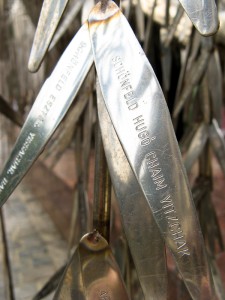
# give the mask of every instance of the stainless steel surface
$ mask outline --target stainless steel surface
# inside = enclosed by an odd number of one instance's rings
[[[186,175],[166,104],[160,86],[152,69],[127,21],[113,1],[109,1],[107,5],[101,2],[96,5],[89,17],[89,27],[95,62],[102,92],[112,122],[136,177],[152,211],[161,233],[174,257],[178,268],[193,299],[214,299],[214,291],[202,236]]]
[[[51,75],[45,82],[34,104],[22,129],[19,137],[0,177],[0,205],[3,205],[7,199],[41,152],[69,108],[73,100],[93,62],[87,24],[86,22],[78,32],[65,51],[60,59]]]
[[[193,90],[196,86],[201,80],[207,69],[211,53],[211,46],[209,46],[208,50],[207,48],[206,44],[205,47],[202,47],[200,56],[194,61],[193,62],[185,79],[185,83],[186,83],[181,91],[180,96],[175,105],[173,113],[173,117],[176,118],[180,112],[190,96],[192,94]],[[209,42],[210,44],[210,38],[207,38]]]
[[[208,84],[212,101],[212,110],[213,116],[217,121],[219,125],[220,127],[222,123],[222,116],[223,96],[223,90],[222,83],[223,81],[222,76],[223,78],[222,71],[222,66],[220,57],[219,52],[217,48],[215,48],[212,55],[211,55],[208,67],[207,74],[208,80]]]
[[[216,33],[219,27],[219,24],[217,8],[214,0],[209,0],[205,1],[199,0],[179,0],[179,1],[183,7],[188,16],[198,31],[203,35],[207,36]]]
[[[111,182],[104,151],[102,141],[99,125],[98,121],[97,121],[95,133],[95,167],[94,190],[93,213],[93,228],[96,230],[109,242],[110,238],[110,223],[111,201]]]
[[[162,300],[167,298],[167,271],[166,264],[164,243],[157,226],[153,218],[152,213],[148,205],[122,148],[112,124],[101,94],[100,88],[97,83],[97,89],[98,109],[100,125],[105,152],[112,181],[122,217],[124,230],[126,235],[128,244],[133,258],[145,300]]]
[[[141,8],[140,0],[137,0],[137,5],[136,5],[134,13],[135,13],[136,31],[136,35],[138,39],[140,42],[144,42],[145,38],[145,16],[143,10]]]
[[[189,173],[190,172],[193,165],[196,161],[205,146],[206,142],[208,139],[209,134],[208,133],[208,125],[204,123],[200,124],[192,139],[191,143],[188,148],[187,152],[185,156],[184,163],[187,173]]]
[[[85,0],[82,7],[81,18],[82,23],[84,23],[86,21],[91,10],[94,6],[95,4],[94,0]]]
[[[28,69],[32,72],[36,72],[39,67],[44,57],[52,39],[55,31],[57,27],[63,13],[68,2],[68,0],[44,0],[42,8],[37,27],[33,43],[29,60],[28,65]]]
[[[64,277],[59,286],[53,299],[56,300],[72,300],[76,299],[83,300],[93,300],[97,299],[102,300],[106,299],[117,300],[121,299],[125,300],[129,299],[118,267],[108,244],[104,238],[100,236],[100,234],[95,231],[92,233],[86,234],[81,240],[65,272]]]
[[[59,26],[52,40],[49,38],[46,39],[49,40],[50,44],[48,50],[49,51],[54,48],[54,47],[58,42],[60,39],[64,34],[71,24],[73,20],[74,20],[81,9],[82,7],[83,1],[81,0],[76,0],[72,8],[68,13],[62,22]],[[58,22],[60,21],[61,17],[61,15],[58,16]],[[50,32],[49,34],[51,34]]]
[[[177,9],[177,11],[172,23],[170,27],[168,27],[168,29],[165,41],[164,42],[164,46],[167,47],[171,44],[173,38],[174,38],[177,27],[183,15],[184,11],[181,5],[179,5]]]
[[[211,144],[215,155],[217,159],[224,174],[225,174],[225,145],[224,136],[221,130],[218,125],[218,123],[216,119],[213,119],[212,122],[211,126],[210,124],[209,135]]]

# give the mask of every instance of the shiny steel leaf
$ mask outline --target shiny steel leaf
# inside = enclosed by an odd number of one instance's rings
[[[49,51],[54,48],[54,47],[58,42],[63,35],[69,27],[74,19],[75,19],[77,15],[81,9],[83,0],[76,0],[76,1],[60,25],[53,38],[48,49],[48,51]]]
[[[175,33],[175,32],[180,21],[183,15],[184,11],[182,7],[182,6],[179,5],[175,16],[171,25],[168,29],[168,33],[166,37],[166,40],[164,42],[164,46],[167,47],[171,44],[173,37],[174,39]]]
[[[205,195],[211,193],[211,181],[208,177],[204,176],[199,176],[196,181],[194,186],[192,189],[192,193],[194,201],[196,207],[199,207],[200,202],[205,200],[204,199]]]
[[[223,86],[222,88],[223,81],[222,76],[223,78],[222,72],[221,61],[219,56],[219,52],[217,48],[215,48],[212,55],[211,54],[210,61],[208,67],[208,84],[212,101],[212,110],[213,116],[217,121],[220,127],[222,123],[222,116],[223,96]]]
[[[0,177],[0,205],[3,205],[7,199],[41,152],[69,108],[74,98],[89,70],[93,61],[87,24],[84,24],[78,32],[65,51],[59,61],[51,75],[45,82],[29,114],[7,163],[6,164]]]
[[[87,76],[76,97],[76,103],[73,104],[70,109],[66,116],[62,121],[57,129],[54,134],[46,149],[43,157],[46,158],[51,156],[51,167],[57,163],[59,159],[71,142],[74,136],[74,133],[79,122],[81,116],[89,100],[89,97],[92,92],[93,88],[94,73],[94,69],[91,70]]]
[[[33,43],[29,60],[28,65],[28,69],[32,72],[36,72],[39,67],[46,53],[59,22],[69,0],[44,0],[42,8],[37,27]]]
[[[193,24],[199,32],[201,34],[206,36],[211,35],[216,33],[219,27],[218,14],[215,2],[214,0],[179,0],[185,11],[192,22]]]
[[[205,145],[208,138],[208,125],[204,123],[202,123],[197,130],[194,135],[188,149],[184,160],[184,164],[187,172],[188,174],[190,172],[191,168],[201,153]]]
[[[223,134],[221,130],[218,125],[218,123],[214,118],[210,127],[209,133],[210,139],[210,140],[213,150],[221,168],[225,176],[225,143]]]
[[[187,127],[186,130],[183,135],[179,142],[179,146],[182,154],[186,152],[192,140],[192,139],[196,132],[199,126],[199,124],[195,123],[191,124]]]
[[[200,82],[206,70],[208,65],[209,59],[211,53],[210,52],[207,48],[203,47],[202,46],[201,54],[198,59],[194,62],[188,75],[185,81],[185,84],[180,94],[180,97],[176,103],[173,114],[173,117],[176,118],[180,112],[186,102],[191,95],[195,86]]]
[[[91,10],[94,6],[95,3],[94,0],[84,0],[83,7],[82,5],[81,20],[83,24],[86,21]]]
[[[93,232],[85,235],[81,240],[76,250],[69,263],[65,273],[53,299],[56,300],[72,300],[76,299],[83,300],[90,300],[97,299],[102,300],[106,299],[117,300],[119,299],[128,300],[129,298],[126,291],[125,286],[118,267],[108,244],[104,238],[97,232]]]
[[[145,16],[143,11],[141,7],[140,0],[138,0],[135,9],[135,18],[137,31],[136,35],[138,39],[140,42],[144,42],[145,36]]]
[[[98,107],[99,119],[103,142],[106,156],[111,177],[123,221],[123,225],[127,240],[135,265],[144,296],[144,299],[157,299],[159,300],[167,298],[167,274],[164,243],[145,198],[126,157],[112,124],[103,99],[99,86],[97,84]]]
[[[202,235],[187,180],[181,157],[171,122],[167,106],[157,79],[145,55],[127,21],[113,1],[98,3],[89,15],[89,27],[95,62],[102,92],[110,117],[131,166],[149,205],[159,229],[175,259],[178,268],[193,299],[213,299],[214,295],[210,272],[207,261]]]

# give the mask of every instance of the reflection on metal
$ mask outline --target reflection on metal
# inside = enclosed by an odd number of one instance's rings
[[[75,149],[76,173],[77,177],[77,181],[73,198],[73,205],[71,214],[70,229],[68,245],[68,257],[70,257],[71,250],[73,246],[78,244],[81,237],[85,234],[91,230],[90,214],[89,209],[88,203],[87,188],[86,181],[84,177],[83,167],[83,156],[81,136],[81,131],[82,129],[80,125],[76,130],[75,141],[76,139]]]
[[[222,75],[222,71],[221,62],[218,49],[216,48],[215,48],[209,62],[207,73],[209,90],[210,91],[210,95],[212,99],[212,112],[213,116],[217,121],[219,125],[220,127],[222,123],[222,116],[223,96],[223,92],[222,81],[223,83]]]
[[[184,11],[182,7],[182,6],[179,5],[177,11],[177,12],[174,18],[173,22],[169,28],[168,27],[168,32],[166,36],[166,38],[164,42],[164,46],[167,47],[171,44],[172,39],[174,38],[175,32],[180,21],[183,15]]]
[[[91,10],[94,6],[95,4],[94,0],[85,0],[82,7],[81,17],[81,21],[83,24],[86,20],[87,21],[88,16]]]
[[[72,7],[72,8],[68,13],[65,18],[62,22],[55,34],[52,40],[49,41],[50,43],[48,50],[49,51],[54,48],[55,44],[56,45],[60,39],[64,34],[71,24],[73,20],[74,20],[81,9],[83,0],[77,0]],[[58,17],[60,21],[61,16],[62,15],[58,16]],[[47,38],[46,40],[48,40]]]
[[[129,299],[119,269],[108,244],[106,241],[98,232],[95,231],[85,235],[81,240],[76,250],[69,263],[64,275],[63,279],[60,284],[53,299],[56,300],[70,300],[77,299],[82,300],[105,299],[117,300],[120,299],[127,300]]]
[[[211,180],[207,177],[199,176],[196,181],[195,185],[194,186],[192,189],[192,193],[196,208],[197,207],[199,207],[200,202],[205,196],[206,195],[211,192],[211,184],[212,184]]]
[[[80,124],[80,120],[86,108],[89,104],[89,98],[92,94],[93,90],[94,76],[94,67],[89,72],[84,81],[76,97],[76,99],[71,106],[66,116],[62,121],[55,132],[48,144],[48,146],[43,156],[44,158],[51,157],[51,168],[57,163],[59,158],[69,145],[73,139],[76,129]]]
[[[179,1],[183,7],[190,19],[196,28],[201,34],[206,36],[211,35],[216,33],[219,27],[218,13],[217,10],[216,5],[214,0],[210,0],[206,1],[198,0],[193,1],[185,0],[179,0]]]
[[[44,0],[42,8],[37,27],[33,43],[29,60],[28,65],[28,69],[32,72],[37,71],[46,53],[55,31],[62,15],[69,0]]]
[[[172,126],[168,110],[160,86],[152,69],[127,21],[113,1],[109,1],[107,5],[96,4],[89,17],[89,27],[95,62],[102,92],[111,120],[136,177],[152,211],[154,218],[167,245],[174,257],[178,268],[193,299],[199,299],[203,296],[210,300],[214,298],[214,290],[206,256],[205,249],[201,232],[182,161]]]
[[[39,155],[62,119],[68,110],[90,68],[93,62],[87,24],[84,24],[73,39],[63,54],[51,75],[45,82],[41,89],[22,129],[19,137],[0,177],[0,205],[3,205],[4,203]]]
[[[137,32],[136,35],[139,41],[143,43],[145,39],[145,17],[144,13],[141,8],[140,1],[141,0],[138,0],[137,3],[135,11],[135,16]]]
[[[154,220],[150,209],[141,190],[127,159],[113,127],[102,97],[99,85],[97,83],[97,93],[99,118],[105,152],[114,188],[118,202],[123,222],[123,225],[129,247],[134,261],[138,276],[144,295],[144,299],[154,299],[158,300],[167,298],[167,275],[164,244],[157,226]]]
[[[193,165],[196,161],[205,146],[206,142],[208,139],[208,125],[204,123],[201,123],[199,127],[195,133],[193,137],[190,145],[185,156],[184,163],[187,173],[189,173],[190,172]]]
[[[176,105],[173,112],[173,117],[176,118],[192,93],[197,84],[200,82],[207,69],[208,64],[211,53],[212,45],[212,39],[210,38],[204,38],[202,41],[202,46],[200,55],[196,61],[192,62],[192,64],[189,71],[187,76],[185,79],[186,83],[181,91],[180,96],[176,103]]]
[[[225,143],[223,134],[221,130],[218,125],[218,122],[214,119],[213,118],[212,123],[210,126],[209,135],[211,144],[216,157],[224,174],[225,174]]]
[[[93,215],[93,228],[96,230],[109,242],[110,238],[110,219],[111,197],[111,182],[108,169],[103,147],[101,135],[99,126],[98,121],[96,125],[95,140],[95,175],[94,188],[95,186],[94,192]]]

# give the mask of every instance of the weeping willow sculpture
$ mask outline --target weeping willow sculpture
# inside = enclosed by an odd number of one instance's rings
[[[37,3],[34,10],[30,1],[4,2],[0,4],[2,41],[0,65],[2,77],[0,84],[0,113],[18,126],[23,126],[14,148],[3,169],[0,179],[0,203],[4,203],[49,141],[44,153],[44,158],[50,158],[52,167],[68,147],[73,147],[77,164],[78,183],[75,190],[74,207],[72,214],[70,246],[77,248],[68,263],[57,272],[33,299],[41,299],[56,288],[55,299],[168,299],[165,247],[171,252],[182,280],[177,277],[177,287],[182,299],[189,296],[193,299],[224,299],[225,295],[215,259],[217,249],[223,252],[223,243],[211,195],[213,188],[212,151],[225,173],[225,146],[222,129],[223,93],[224,75],[222,54],[224,45],[223,18],[223,2],[218,5],[221,27],[218,33],[218,13],[214,1],[203,3],[182,1],[178,4],[170,1],[122,1],[116,4],[112,1],[99,1],[69,1],[45,1],[40,12],[41,3]],[[110,214],[111,180],[118,204],[123,225],[118,239],[109,243],[110,224],[120,217],[112,205]],[[89,163],[94,153],[96,165],[93,209],[91,213],[87,196]],[[96,145],[92,145],[94,126],[98,127],[95,135]],[[183,156],[183,166],[175,135],[174,130]],[[35,30],[36,31],[29,61],[28,57]],[[186,174],[190,175],[192,195]],[[91,215],[93,215],[93,226],[89,226]],[[124,242],[118,247],[119,239]],[[114,256],[121,258],[116,262]]]

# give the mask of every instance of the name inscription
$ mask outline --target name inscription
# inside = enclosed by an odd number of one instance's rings
[[[135,92],[132,85],[130,76],[130,72],[126,69],[122,60],[119,56],[117,56],[112,58],[112,61],[115,72],[121,88],[125,102],[127,105],[128,109],[132,111],[136,110],[139,106],[138,104],[138,100],[135,94]],[[144,125],[145,121],[142,115],[139,115],[133,119],[134,127],[135,129],[138,133],[138,137],[140,141],[141,146],[145,146],[149,145],[151,141],[155,139],[155,137],[151,138],[149,137],[150,135],[147,129],[147,126]]]
[[[176,213],[173,200],[169,192],[166,190],[167,186],[166,181],[159,162],[157,155],[155,151],[150,151],[152,152],[147,153],[145,157],[148,170],[151,174],[151,177],[155,185],[157,191],[161,190],[165,190],[167,192],[163,195],[167,195],[159,202],[163,205],[162,206],[163,213],[166,219],[171,236],[172,239],[176,245],[177,251],[180,257],[186,256],[190,256],[190,252],[188,248],[184,233],[183,232],[182,227]]]
[[[79,59],[84,49],[87,46],[85,42],[81,42],[76,49],[72,55],[68,60],[68,62],[61,72],[58,77],[55,81],[55,88],[53,92],[54,93],[50,93],[45,101],[45,104],[41,107],[38,115],[33,124],[34,131],[37,127],[38,131],[37,134],[41,133],[39,128],[43,125],[44,122],[52,108],[57,96],[62,90],[65,84],[68,80],[70,75],[71,75],[73,70],[77,65],[79,63]],[[20,165],[25,154],[35,138],[36,134],[32,132],[30,132],[27,137],[24,143],[18,152],[18,153],[12,163],[7,170],[3,173],[7,175],[5,175],[0,182],[0,195],[7,187],[10,182],[10,177],[13,176]]]
[[[57,80],[56,81],[54,93],[50,94],[44,105],[40,110],[40,114],[38,115],[37,119],[34,124],[34,127],[39,127],[42,125],[51,109],[56,99],[58,93],[61,92],[65,84],[68,80],[74,68],[75,67],[76,67],[79,62],[79,58],[82,53],[83,53],[83,49],[86,47],[86,43],[83,42],[82,41],[70,59],[68,64],[67,64]]]
[[[163,195],[168,195],[159,201],[162,205],[163,213],[167,222],[171,237],[176,246],[177,252],[180,257],[186,256],[190,256],[190,252],[188,248],[184,233],[183,232],[182,227],[176,213],[173,200],[167,189],[168,189],[168,185],[165,178],[156,153],[155,151],[151,151],[145,155],[145,159],[148,171],[149,171],[157,192],[161,190],[164,192]],[[129,110],[133,111],[138,110],[139,105],[138,100],[131,82],[131,76],[130,72],[126,69],[123,61],[120,56],[116,56],[112,58],[112,63],[123,95],[123,99],[126,103]],[[145,122],[143,115],[138,114],[137,117],[133,118],[133,124],[140,142],[140,146],[146,146],[156,139],[155,135],[151,138]]]

